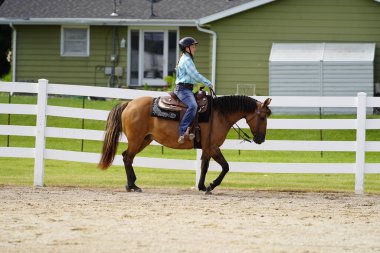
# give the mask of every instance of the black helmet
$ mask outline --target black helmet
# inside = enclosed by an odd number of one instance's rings
[[[191,37],[186,37],[182,38],[179,42],[179,46],[181,50],[181,51],[185,51],[186,48],[192,45],[195,45],[199,43],[193,38]]]

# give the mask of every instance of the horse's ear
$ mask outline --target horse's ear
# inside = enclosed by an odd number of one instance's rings
[[[270,104],[272,100],[271,98],[268,98],[264,101],[263,106],[264,107],[268,107],[269,103]]]

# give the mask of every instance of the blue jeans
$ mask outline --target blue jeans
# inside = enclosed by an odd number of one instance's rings
[[[190,125],[194,119],[197,111],[197,107],[198,107],[193,93],[191,89],[184,87],[180,85],[176,85],[175,92],[174,90],[175,93],[182,102],[187,105],[187,109],[180,123],[179,128],[179,135],[182,136]]]

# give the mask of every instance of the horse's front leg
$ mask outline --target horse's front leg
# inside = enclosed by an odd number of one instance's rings
[[[216,187],[221,184],[222,180],[223,182],[224,176],[228,173],[229,169],[229,166],[223,155],[219,149],[217,153],[211,157],[222,167],[222,170],[218,177],[208,186],[206,190],[206,194],[211,194],[211,191]]]
[[[199,191],[205,191],[207,190],[205,185],[205,181],[206,175],[207,174],[210,160],[209,156],[208,158],[206,158],[202,157],[201,168],[201,173],[199,181],[198,186]]]

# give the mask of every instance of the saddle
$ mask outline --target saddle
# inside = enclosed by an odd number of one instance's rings
[[[200,90],[194,94],[198,107],[197,113],[191,125],[191,132],[194,132],[195,136],[194,143],[194,148],[201,149],[201,130],[198,122],[208,122],[209,113],[208,108],[208,104],[209,100],[207,95],[205,91]],[[187,106],[182,102],[179,99],[174,93],[175,92],[170,92],[168,96],[161,97],[157,98],[156,104],[161,113],[155,113],[158,114],[163,114],[163,111],[168,111],[164,114],[169,115],[178,115],[180,121],[187,110]],[[177,117],[174,118],[177,119]]]
[[[183,115],[187,109],[187,106],[182,102],[179,99],[174,93],[175,92],[169,92],[169,96],[166,96],[158,98],[158,107],[164,110],[179,112]],[[205,91],[198,91],[195,95],[196,100],[198,107],[198,113],[202,113],[206,111],[208,107],[208,101],[207,96]]]

